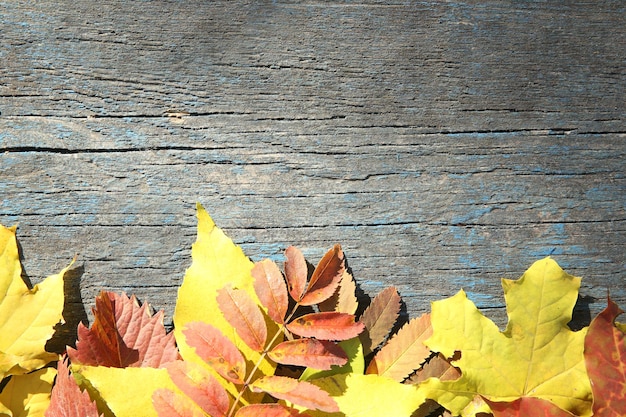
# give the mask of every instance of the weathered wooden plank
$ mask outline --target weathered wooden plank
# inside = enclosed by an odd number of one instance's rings
[[[429,309],[429,302],[465,288],[475,302],[501,325],[507,320],[498,279],[518,277],[534,260],[551,254],[570,272],[584,277],[579,315],[597,313],[603,306],[607,288],[621,305],[626,305],[626,260],[623,249],[626,233],[625,50],[624,5],[619,1],[567,4],[483,2],[339,3],[305,3],[58,1],[37,4],[20,0],[0,3],[3,43],[0,53],[0,223],[18,223],[26,268],[34,282],[66,265],[78,251],[82,268],[72,280],[71,309],[82,319],[81,300],[88,305],[101,288],[134,292],[171,316],[176,290],[190,261],[190,246],[195,237],[194,204],[201,200],[217,221],[254,259],[276,258],[289,243],[299,245],[313,262],[335,242],[342,242],[355,276],[371,295],[387,285],[398,285],[412,315]]]

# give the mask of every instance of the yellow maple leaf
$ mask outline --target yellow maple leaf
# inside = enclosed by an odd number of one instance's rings
[[[15,417],[13,416],[32,417],[43,417],[45,412],[49,405],[50,401],[50,394],[56,373],[55,368],[46,368],[24,375],[16,375],[11,378],[0,394],[0,416]]]
[[[425,342],[430,349],[451,358],[456,351],[461,351],[461,359],[452,363],[461,369],[463,375],[455,381],[442,381],[432,378],[421,384],[420,390],[425,396],[438,402],[455,415],[472,416],[479,412],[488,412],[489,408],[479,395],[495,402],[511,402],[520,397],[533,397],[545,399],[579,416],[589,416],[591,412],[591,389],[584,362],[583,351],[586,329],[574,332],[567,327],[580,288],[580,279],[564,272],[554,260],[547,258],[534,263],[519,280],[502,280],[510,323],[502,333],[494,323],[482,315],[462,290],[451,298],[432,303],[432,316],[433,336]]]
[[[183,359],[206,365],[186,342],[183,331],[188,324],[195,321],[209,323],[234,342],[251,364],[259,362],[260,354],[252,350],[244,343],[221,313],[216,299],[218,290],[227,285],[246,291],[257,304],[261,305],[254,290],[251,272],[254,265],[239,246],[235,245],[214,222],[202,206],[198,203],[197,208],[198,226],[197,239],[192,248],[192,264],[187,271],[179,291],[173,319],[175,336],[180,352]],[[264,375],[273,375],[274,365],[266,359],[261,359],[259,370]],[[207,365],[207,369],[215,375],[230,392],[236,395],[238,388],[222,378]],[[268,319],[266,323],[268,327],[268,334],[276,334],[277,324]]]
[[[45,351],[45,344],[54,332],[54,326],[61,321],[64,302],[63,277],[69,266],[57,274],[48,277],[30,290],[21,277],[22,270],[20,264],[14,227],[8,228],[0,225],[0,380],[6,376],[23,374],[42,367],[49,362],[57,359],[59,356]]]

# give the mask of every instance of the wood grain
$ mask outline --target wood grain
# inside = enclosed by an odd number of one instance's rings
[[[619,304],[626,307],[626,185],[625,76],[626,28],[621,1],[583,3],[480,2],[320,3],[165,1],[139,2],[74,0],[38,2],[0,1],[2,41],[0,55],[0,223],[18,223],[25,267],[33,283],[65,266],[77,252],[81,269],[72,280],[71,315],[83,319],[100,288],[134,293],[171,317],[178,286],[190,261],[190,247],[195,238],[195,201],[202,202],[217,222],[255,261],[267,257],[279,260],[285,247],[295,243],[313,263],[337,241],[342,244],[352,271],[366,293],[373,295],[387,285],[397,285],[411,317],[429,309],[429,303],[462,289],[501,326],[507,321],[499,278],[516,278],[537,259],[551,255],[570,273],[584,277],[577,314],[579,325],[604,307],[607,289]]]

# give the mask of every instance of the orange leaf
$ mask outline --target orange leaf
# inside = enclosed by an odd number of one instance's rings
[[[365,356],[376,349],[385,339],[393,327],[398,317],[401,305],[401,299],[395,287],[388,287],[379,293],[368,307],[363,313],[360,320],[365,326],[365,330],[360,336],[363,346]]]
[[[71,375],[68,368],[68,360],[64,355],[63,359],[58,361],[56,381],[51,393],[50,403],[44,415],[47,417],[98,417],[100,414],[95,403],[91,401],[89,394],[85,391],[81,392],[79,387],[75,380]]]
[[[167,371],[175,385],[205,412],[214,417],[223,417],[227,415],[230,406],[228,394],[219,382],[203,368],[191,362],[179,361],[175,361],[166,365]]]
[[[246,366],[245,359],[236,346],[217,329],[207,323],[199,322],[190,322],[183,331],[187,344],[196,349],[197,355],[206,362],[219,374],[226,379],[236,384],[244,384]]]
[[[330,341],[306,338],[283,342],[273,348],[267,355],[277,363],[307,367],[323,370],[330,370],[332,365],[337,365],[341,366],[347,363],[348,357],[341,347]]]
[[[224,317],[233,327],[244,342],[252,349],[259,352],[263,351],[267,335],[267,327],[262,313],[258,306],[246,291],[229,287],[225,287],[217,291],[217,302]]]
[[[512,402],[493,402],[483,398],[490,408],[495,417],[575,417],[571,413],[560,408],[550,401],[534,397],[522,397]]]
[[[309,417],[309,415],[300,413],[297,410],[289,408],[281,404],[252,404],[240,408],[235,415],[235,417]]]
[[[286,260],[284,264],[285,275],[287,282],[290,295],[294,300],[299,301],[303,296],[307,281],[308,273],[308,269],[306,261],[300,250],[293,246],[289,246],[285,251]]]
[[[304,337],[314,337],[318,339],[329,340],[346,340],[357,336],[364,329],[364,325],[359,322],[355,322],[355,316],[351,314],[340,313],[336,312],[322,312],[320,313],[312,313],[304,315],[294,320],[286,325],[288,330],[297,335]]]
[[[333,295],[345,270],[344,259],[344,255],[340,245],[336,244],[332,249],[327,252],[319,262],[312,275],[304,295],[300,300],[300,304],[306,306],[317,304],[327,299]]]
[[[608,305],[601,313],[592,320],[585,338],[584,356],[588,375],[592,383],[593,403],[593,410],[594,416],[626,416],[626,335],[614,325],[615,318],[624,312],[608,297]]]
[[[191,400],[180,393],[176,393],[166,388],[162,388],[156,390],[152,395],[152,403],[159,417],[205,417],[205,415]]]
[[[265,392],[278,399],[289,401],[297,405],[311,409],[317,409],[327,412],[335,412],[339,411],[337,404],[333,398],[325,391],[314,385],[305,381],[299,381],[292,378],[280,376],[265,376],[254,381],[249,387],[255,392]]]
[[[338,288],[330,298],[318,304],[320,311],[334,311],[343,313],[354,314],[358,308],[358,301],[355,295],[356,289],[356,283],[351,274],[344,270],[341,280],[340,280]]]
[[[254,289],[260,301],[267,310],[269,317],[277,323],[284,324],[284,320],[288,306],[288,301],[287,288],[283,277],[276,263],[268,259],[266,259],[255,264],[251,272],[254,279]]]
[[[401,382],[418,368],[430,356],[431,352],[422,342],[432,336],[432,330],[429,314],[423,314],[422,316],[412,319],[400,329],[396,335],[389,340],[374,357],[366,371],[367,374],[376,374],[389,377],[399,382]]]
[[[140,306],[135,297],[128,298],[124,293],[120,295],[110,292],[102,291],[96,299],[96,306],[93,311],[94,321],[90,329],[86,328],[81,322],[78,328],[78,340],[76,344],[76,349],[68,347],[67,352],[71,362],[90,366],[127,367],[159,367],[169,362],[179,358],[172,332],[167,335],[163,322],[163,310],[153,315],[149,313],[147,303]]]

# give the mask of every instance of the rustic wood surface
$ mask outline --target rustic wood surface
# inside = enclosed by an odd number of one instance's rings
[[[342,243],[350,265],[363,290],[371,296],[387,285],[397,285],[411,317],[429,309],[429,302],[452,295],[461,288],[500,326],[507,322],[499,278],[516,278],[537,259],[550,255],[570,273],[584,277],[576,313],[580,324],[604,307],[607,292],[626,309],[626,128],[626,36],[625,7],[622,1],[566,2],[485,2],[317,3],[173,1],[54,1],[0,0],[0,224],[17,224],[25,268],[33,283],[65,266],[78,253],[78,268],[68,283],[70,322],[86,318],[99,289],[133,292],[170,317],[196,235],[195,202],[201,202],[217,222],[255,261],[268,256],[278,260],[287,245],[298,245],[313,263],[336,242]]]

